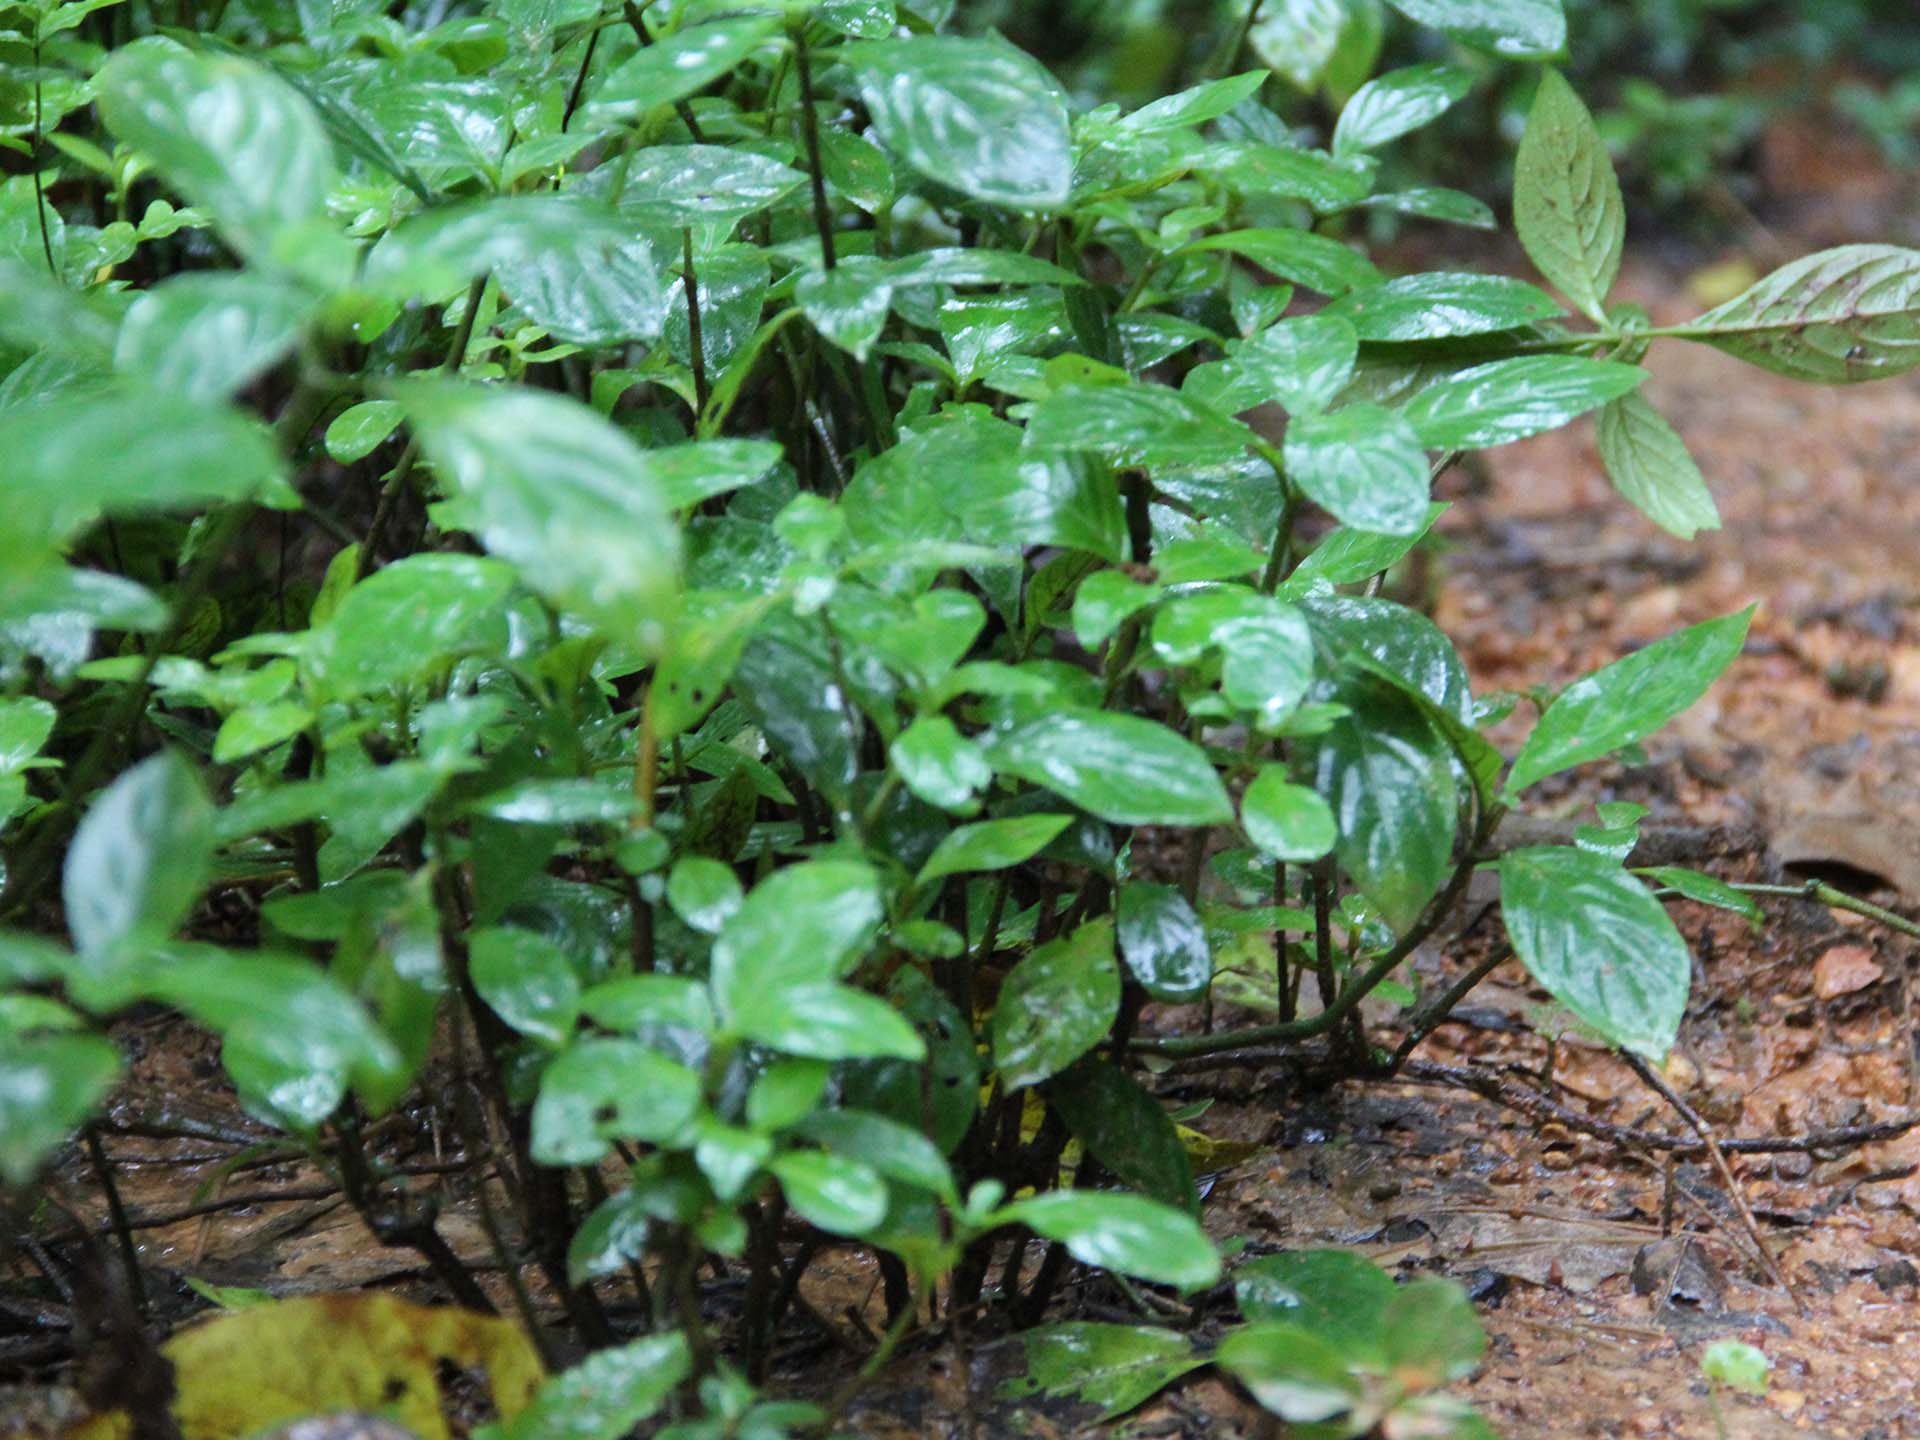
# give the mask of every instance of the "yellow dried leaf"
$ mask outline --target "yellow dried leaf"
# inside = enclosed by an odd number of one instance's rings
[[[273,1302],[199,1321],[177,1332],[161,1348],[176,1370],[175,1413],[185,1440],[235,1440],[268,1426],[318,1413],[349,1411],[376,1414],[407,1427],[423,1440],[450,1440],[438,1375],[443,1364],[484,1375],[500,1418],[510,1418],[526,1406],[542,1378],[542,1367],[525,1334],[509,1321],[459,1309],[418,1305],[381,1293],[321,1295]],[[131,1431],[125,1413],[95,1416],[69,1432],[66,1440],[123,1440]]]

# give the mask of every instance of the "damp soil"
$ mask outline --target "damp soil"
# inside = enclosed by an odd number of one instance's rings
[[[1304,1096],[1278,1071],[1252,1065],[1158,1075],[1168,1100],[1213,1102],[1196,1124],[1221,1146],[1204,1179],[1208,1231],[1251,1252],[1348,1245],[1397,1270],[1441,1272],[1468,1286],[1491,1339],[1484,1365],[1464,1389],[1509,1440],[1716,1435],[1698,1365],[1703,1345],[1726,1336],[1757,1344],[1773,1362],[1768,1395],[1725,1402],[1728,1436],[1892,1440],[1920,1431],[1920,1130],[1862,1147],[1730,1156],[1751,1233],[1713,1165],[1696,1153],[1677,1160],[1438,1084],[1354,1084]],[[1725,527],[1687,544],[1662,535],[1609,492],[1588,424],[1488,453],[1444,478],[1441,544],[1401,582],[1459,642],[1479,689],[1557,685],[1688,623],[1758,604],[1746,651],[1709,697],[1645,746],[1644,764],[1592,767],[1530,793],[1531,812],[1570,821],[1605,799],[1640,801],[1688,862],[1740,880],[1820,876],[1908,915],[1920,904],[1920,376],[1844,390],[1796,386],[1698,347],[1656,346],[1647,393],[1687,437],[1718,500]],[[1675,907],[1698,961],[1692,1005],[1667,1080],[1720,1138],[1798,1135],[1898,1118],[1916,1103],[1914,944],[1845,913],[1783,900],[1759,933],[1733,915]],[[238,1112],[204,1034],[156,1013],[116,1026],[132,1075],[102,1129],[160,1313],[184,1317],[203,1304],[182,1278],[295,1293],[375,1287],[436,1296],[413,1251],[381,1247],[319,1170]],[[1621,287],[1661,322],[1695,313],[1733,273],[1850,239],[1914,240],[1920,217],[1911,185],[1817,125],[1781,125],[1762,146],[1759,215],[1723,250],[1638,236]],[[907,1345],[848,1413],[849,1428],[872,1437],[961,1435],[969,1412],[981,1436],[1253,1436],[1271,1433],[1242,1394],[1203,1371],[1119,1423],[1087,1426],[1088,1406],[1000,1394],[1022,1367],[1020,1343],[981,1319],[964,1378],[946,1341]],[[1509,962],[1417,1052],[1433,1077],[1464,1071],[1543,1094],[1578,1116],[1655,1135],[1688,1133],[1666,1102],[1620,1061],[1555,1026],[1546,998]],[[879,1280],[863,1254],[830,1252],[809,1271],[773,1359],[781,1383],[822,1395],[857,1368],[884,1322]],[[64,1307],[0,1278],[0,1370],[45,1384],[68,1376]],[[459,1147],[425,1105],[391,1116],[372,1139],[418,1191],[442,1187]],[[450,1194],[439,1226],[490,1291],[505,1296],[476,1206]],[[1062,1287],[1049,1318],[1141,1319],[1133,1298],[1096,1277]],[[1484,954],[1478,930],[1424,946],[1412,960],[1425,985],[1443,981]],[[94,1224],[105,1220],[91,1172],[80,1158],[59,1179],[61,1202]],[[1209,1335],[1232,1315],[1225,1296],[1145,1317]],[[708,1312],[721,1327],[740,1300],[732,1279],[705,1277]],[[1147,1013],[1148,1026],[1195,1018]]]

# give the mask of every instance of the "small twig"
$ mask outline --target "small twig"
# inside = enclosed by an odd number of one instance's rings
[[[690,362],[695,391],[695,418],[705,415],[711,394],[704,352],[701,310],[698,292],[698,283],[693,251],[691,227],[683,227],[683,287],[688,313]]]
[[[1698,1135],[1728,1191],[1729,1197],[1770,1278],[1791,1298],[1800,1314],[1806,1313],[1804,1303],[1788,1282],[1762,1237],[1743,1190],[1733,1173],[1720,1146],[1704,1119],[1638,1055],[1622,1049],[1619,1055],[1641,1080],[1663,1098]]]
[[[89,1124],[84,1133],[89,1157],[105,1193],[114,1234],[117,1240],[130,1294],[139,1314],[145,1316],[149,1310],[149,1300],[127,1216],[109,1161],[95,1126]]]

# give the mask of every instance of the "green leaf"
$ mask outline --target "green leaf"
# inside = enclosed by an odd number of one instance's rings
[[[1156,600],[1161,592],[1157,586],[1144,585],[1115,570],[1103,570],[1088,576],[1075,590],[1072,609],[1072,620],[1076,639],[1087,649],[1096,649],[1129,617]]]
[[[780,1183],[787,1202],[795,1212],[810,1223],[831,1233],[858,1236],[872,1230],[885,1219],[888,1203],[886,1186],[877,1170],[857,1160],[822,1151],[795,1150],[775,1157],[768,1166]]]
[[[1306,230],[1290,228],[1254,228],[1209,235],[1193,242],[1188,248],[1195,251],[1222,251],[1243,257],[1273,274],[1329,297],[1376,285],[1381,277],[1376,267],[1363,255],[1347,245]]]
[[[1486,1347],[1486,1337],[1464,1288],[1455,1281],[1436,1275],[1417,1276],[1394,1290],[1382,1317],[1385,1362],[1393,1374],[1414,1390],[1430,1389],[1466,1378],[1477,1368]]]
[[[1427,616],[1399,603],[1369,596],[1315,595],[1300,602],[1322,639],[1344,655],[1364,655],[1381,667],[1377,674],[1422,697],[1463,726],[1471,728],[1474,722],[1474,704],[1465,664],[1451,640]]]
[[[803,172],[749,150],[712,145],[650,145],[634,153],[619,200],[619,210],[631,223],[652,230],[673,230],[700,225],[728,226],[778,203],[806,181]]]
[[[1296,598],[1324,586],[1363,582],[1386,571],[1414,548],[1447,506],[1438,502],[1428,505],[1425,523],[1416,535],[1387,536],[1342,526],[1326,534],[1296,567],[1277,592],[1283,598]]]
[[[184,922],[211,875],[213,852],[212,809],[189,763],[169,749],[124,772],[96,797],[78,826],[65,860],[62,885],[68,931],[81,954],[98,957],[115,948],[165,940]]]
[[[1753,1345],[1735,1340],[1718,1340],[1706,1346],[1700,1358],[1700,1373],[1708,1380],[1747,1394],[1759,1395],[1766,1393],[1770,1363],[1765,1354]]]
[[[746,1121],[755,1130],[770,1133],[786,1129],[799,1123],[815,1111],[825,1093],[831,1074],[830,1066],[813,1059],[786,1059],[769,1066],[754,1082],[747,1095],[745,1110]]]
[[[1370,196],[1360,204],[1416,218],[1451,224],[1479,230],[1492,231],[1498,229],[1498,221],[1492,209],[1475,196],[1445,187],[1412,187],[1407,189]]]
[[[502,927],[479,930],[469,936],[469,966],[473,985],[482,1000],[513,1029],[551,1047],[564,1045],[573,1032],[579,1016],[581,989],[578,973],[566,952],[552,939],[529,930]]]
[[[711,978],[716,1008],[723,1021],[757,1005],[764,1006],[791,989],[834,981],[863,952],[883,914],[875,874],[867,865],[843,860],[818,860],[786,866],[756,884],[719,934],[712,949]]]
[[[1211,825],[1229,822],[1232,812],[1226,793],[1203,750],[1165,727],[1142,717],[1064,707],[992,738],[987,756],[995,769],[1051,791],[1101,819],[1119,824]]]
[[[1349,1356],[1340,1345],[1300,1326],[1286,1323],[1259,1323],[1228,1333],[1214,1356],[1218,1365],[1239,1380],[1265,1409],[1295,1426],[1317,1426],[1323,1434],[1344,1436],[1353,1432],[1350,1424],[1319,1426],[1363,1404],[1365,1393],[1359,1378],[1350,1373]]]
[[[1258,91],[1266,78],[1265,72],[1254,70],[1226,78],[1206,82],[1155,100],[1113,122],[1116,130],[1135,137],[1165,133],[1203,124],[1224,114]]]
[[[994,1214],[997,1224],[1023,1224],[1044,1238],[1061,1242],[1073,1257],[1085,1263],[1187,1291],[1210,1286],[1220,1275],[1220,1261],[1214,1248],[1191,1215],[1153,1201],[1130,1195],[1083,1191],[1056,1191],[1006,1205]]]
[[[1240,586],[1223,586],[1182,596],[1164,605],[1156,615],[1151,633],[1154,649],[1174,664],[1190,664],[1212,649],[1221,652],[1221,691],[1234,706],[1253,711],[1257,725],[1270,732],[1302,701],[1313,679],[1313,644],[1307,622],[1298,607]]]
[[[1356,677],[1343,681],[1334,697],[1351,710],[1312,741],[1308,756],[1314,787],[1329,805],[1341,833],[1335,856],[1357,886],[1396,930],[1403,932],[1415,922],[1448,873],[1458,814],[1449,749],[1422,711],[1395,689],[1373,679]]]
[[[110,1041],[94,1035],[46,1034],[29,1037],[10,1036],[0,1051],[0,1181],[23,1187],[35,1177],[48,1155],[90,1116],[119,1077],[120,1055]]]
[[[1261,1257],[1239,1266],[1233,1274],[1235,1294],[1242,1316],[1252,1324],[1284,1323],[1318,1334],[1363,1364],[1380,1352],[1383,1319],[1397,1289],[1391,1277],[1378,1265],[1355,1251],[1323,1247]]]
[[[1418,391],[1402,410],[1424,446],[1440,449],[1470,449],[1502,444],[1557,427],[1583,413],[1637,389],[1647,372],[1635,366],[1571,356],[1541,355],[1494,361],[1455,373]]]
[[[249,271],[182,274],[141,293],[128,309],[119,334],[114,365],[131,378],[148,380],[200,404],[225,400],[279,362],[295,344],[313,306],[312,298],[282,279]]]
[[[232,712],[223,722],[214,740],[212,758],[216,764],[230,764],[274,747],[307,729],[314,723],[316,716],[308,706],[293,701],[280,701],[258,706],[251,706]]]
[[[155,513],[218,501],[243,499],[281,478],[281,463],[261,428],[231,408],[194,405],[162,390],[117,388],[62,395],[0,415],[0,454],[7,455],[7,524],[0,538],[0,557],[23,553],[29,547],[60,545],[103,514]]]
[[[889,316],[894,292],[877,263],[861,263],[863,257],[850,257],[834,269],[804,273],[795,286],[794,300],[819,334],[863,362]]]
[[[1691,539],[1700,529],[1720,529],[1721,520],[1712,496],[1682,437],[1644,397],[1636,393],[1609,402],[1598,414],[1597,439],[1601,459],[1616,489],[1659,527],[1682,539]]]
[[[1646,647],[1567,686],[1541,716],[1514,763],[1505,788],[1510,797],[1548,775],[1600,757],[1651,734],[1695,702],[1741,652],[1753,612],[1752,608],[1693,626]]]
[[[1343,106],[1330,144],[1335,157],[1375,148],[1419,128],[1439,116],[1467,94],[1473,80],[1470,72],[1452,66],[1430,63],[1410,66],[1383,74],[1362,85]]]
[[[205,207],[239,248],[256,260],[294,261],[297,247],[325,228],[325,201],[335,177],[331,147],[317,114],[297,92],[262,65],[237,57],[203,55],[158,42],[117,50],[97,77],[98,103],[105,124],[118,138],[151,158],[160,173],[197,205]],[[351,254],[339,241],[340,260]]]
[[[1564,314],[1551,297],[1531,284],[1510,277],[1462,272],[1435,271],[1401,277],[1349,294],[1331,303],[1323,313],[1349,320],[1361,340],[1372,342],[1410,342],[1479,335],[1513,329]]]
[[[668,901],[677,915],[694,930],[716,935],[741,908],[743,894],[739,879],[731,866],[707,857],[692,855],[678,858],[669,874],[666,891]]]
[[[1607,857],[1568,847],[1542,847],[1507,852],[1499,862],[1502,913],[1513,947],[1534,977],[1576,1016],[1610,1043],[1661,1060],[1671,1047],[1686,1007],[1692,965],[1685,943],[1662,906],[1644,886]]]
[[[1183,381],[1183,391],[1191,391],[1196,398],[1222,412],[1236,413],[1270,401],[1282,405],[1293,417],[1320,411],[1348,384],[1358,352],[1358,338],[1350,323],[1324,311],[1312,315],[1287,318],[1229,347],[1226,359],[1194,366]]]
[[[690,977],[650,973],[620,975],[591,986],[581,996],[581,1012],[595,1023],[609,1030],[639,1030],[655,1026],[677,1026],[703,1034],[713,1030],[713,1012],[706,985]]]
[[[398,686],[466,651],[504,649],[506,625],[502,609],[515,580],[511,570],[498,562],[461,554],[418,554],[396,561],[356,584],[348,592],[309,652],[311,663],[331,698],[343,700]]]
[[[1618,181],[1606,145],[1584,104],[1557,70],[1543,69],[1516,160],[1513,202],[1515,231],[1537,269],[1596,324],[1606,326],[1605,301],[1619,270],[1625,235],[1625,212]]]
[[[922,1059],[927,1051],[921,1036],[887,1002],[848,986],[817,981],[750,997],[733,1011],[732,1024],[743,1036],[791,1055],[829,1060],[868,1058]]]
[[[1014,967],[1003,982],[990,1024],[994,1064],[1008,1089],[1029,1085],[1054,1075],[1081,1057],[1105,1036],[1120,1007],[1120,979],[1114,953],[1114,931],[1110,920],[1085,923],[1071,935],[1039,947]]]
[[[1072,387],[1055,392],[1037,406],[1026,428],[1025,448],[1040,451],[1093,450],[1123,465],[1197,464],[1234,459],[1256,440],[1252,432],[1242,424],[1181,393],[1157,385],[1131,384],[1093,387]]]
[[[1255,15],[1248,37],[1252,49],[1262,62],[1289,81],[1298,90],[1309,93],[1317,88],[1335,56],[1349,8],[1342,0],[1268,0]]]
[[[924,1189],[956,1204],[958,1198],[950,1168],[938,1147],[918,1130],[882,1115],[862,1110],[837,1107],[813,1112],[795,1125],[797,1133],[822,1145],[827,1151],[865,1164],[887,1180]]]
[[[1902,373],[1920,363],[1920,251],[1887,245],[1861,244],[1835,247],[1787,264],[1740,295],[1689,322],[1683,333],[1757,366],[1792,378],[1825,383],[1854,383]]]
[[[1641,875],[1693,901],[1739,914],[1758,927],[1764,922],[1764,914],[1756,902],[1745,893],[1716,877],[1691,869],[1673,866],[1661,866],[1634,870],[1635,874]]]
[[[1116,904],[1117,935],[1120,951],[1132,976],[1157,1000],[1177,1002],[1190,1000],[1204,992],[1213,974],[1212,958],[1205,928],[1190,901],[1173,885],[1130,881],[1119,887]]]
[[[977,744],[960,733],[951,720],[938,714],[919,717],[897,737],[888,752],[888,764],[912,793],[932,805],[961,815],[978,810],[976,795],[992,781],[993,769]]]
[[[1091,1423],[1098,1424],[1128,1413],[1181,1376],[1206,1363],[1183,1333],[1156,1327],[1096,1322],[1068,1322],[1025,1330],[1021,1335],[1028,1371],[1003,1386],[1000,1394],[1011,1399],[1036,1392],[1051,1400],[1071,1399],[1101,1407]]]
[[[1241,820],[1250,840],[1258,849],[1280,861],[1307,862],[1321,858],[1333,848],[1339,831],[1325,800],[1315,790],[1291,783],[1284,765],[1264,765],[1241,797]]]
[[[1389,0],[1393,7],[1415,22],[1437,28],[1461,43],[1509,59],[1540,59],[1558,54],[1566,45],[1566,22],[1561,0]]]
[[[985,821],[959,827],[943,837],[914,880],[917,889],[947,876],[969,872],[1006,869],[1020,864],[1039,852],[1073,822],[1070,816],[1041,814]]]
[[[678,1138],[700,1110],[700,1080],[692,1071],[633,1040],[611,1036],[575,1039],[543,1072],[531,1117],[531,1154],[539,1164],[555,1166],[596,1164],[610,1152],[615,1139],[667,1143]]]
[[[1038,63],[1010,46],[982,39],[927,35],[850,45],[839,53],[854,75],[875,130],[891,150],[926,177],[985,203],[1046,212],[1065,206],[1072,182],[1072,160],[1067,111],[1052,79]]]
[[[902,966],[888,987],[888,999],[925,1040],[925,1065],[897,1060],[861,1061],[841,1067],[844,1104],[880,1113],[901,1125],[919,1130],[922,1126],[941,1154],[951,1154],[966,1136],[978,1109],[981,1085],[980,1064],[973,1027],[954,1004],[918,967]]]
[[[361,402],[345,409],[329,423],[323,439],[328,455],[340,464],[351,464],[369,455],[396,430],[404,417],[403,409],[393,401],[376,400]]]
[[[520,387],[502,389],[422,381],[398,386],[396,394],[412,419],[426,454],[456,494],[446,520],[476,534],[489,550],[517,565],[528,584],[558,605],[588,614],[645,651],[657,649],[677,593],[678,538],[645,456],[619,429],[569,398]]]
[[[1427,457],[1411,425],[1404,418],[1377,405],[1361,402],[1323,413],[1298,415],[1289,422],[1284,439],[1284,457],[1288,478],[1337,519],[1358,530],[1403,536],[1418,534],[1427,529],[1430,485]]]
[[[690,26],[645,45],[605,76],[589,101],[589,118],[598,123],[629,120],[697,93],[715,80],[733,71],[779,28],[779,16],[762,14],[727,18]]]
[[[1159,1102],[1128,1074],[1106,1061],[1089,1060],[1056,1077],[1048,1089],[1049,1100],[1088,1153],[1128,1187],[1162,1203],[1198,1214],[1199,1204],[1191,1164],[1173,1122]]]
[[[691,1371],[691,1358],[685,1338],[678,1332],[668,1332],[592,1353],[579,1363],[544,1382],[530,1404],[510,1421],[478,1432],[488,1440],[617,1440],[657,1411]]]

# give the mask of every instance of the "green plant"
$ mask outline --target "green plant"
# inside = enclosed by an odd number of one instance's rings
[[[1470,272],[1391,276],[1322,229],[1370,205],[1478,222],[1444,194],[1375,194],[1376,152],[1458,100],[1468,76],[1428,64],[1355,81],[1328,150],[1300,148],[1226,40],[1224,75],[1137,109],[1072,107],[1041,66],[1000,40],[943,34],[947,5],[526,5],[397,19],[376,7],[12,3],[6,53],[34,93],[8,134],[31,170],[0,185],[0,437],[10,508],[0,539],[0,798],[9,846],[0,955],[0,1177],[26,1202],[53,1152],[90,1123],[121,1069],[103,1022],[137,1002],[172,1006],[216,1034],[241,1102],[310,1146],[382,1243],[416,1249],[454,1298],[488,1305],[415,1193],[393,1183],[361,1126],[430,1079],[517,1303],[538,1334],[518,1267],[534,1263],[594,1355],[505,1432],[617,1435],[679,1391],[687,1436],[831,1425],[854,1386],[819,1412],[755,1408],[794,1279],[825,1244],[876,1252],[892,1321],[855,1387],[938,1305],[958,1346],[988,1299],[1017,1326],[1040,1319],[1070,1260],[1188,1292],[1220,1273],[1176,1127],[1129,1061],[1282,1043],[1319,1077],[1390,1075],[1477,976],[1410,1010],[1392,1042],[1360,1015],[1492,862],[1514,951],[1569,1011],[1609,1043],[1663,1056],[1685,1009],[1690,959],[1651,882],[1700,902],[1752,907],[1710,876],[1624,869],[1637,816],[1612,810],[1571,845],[1487,852],[1502,817],[1536,781],[1637,744],[1700,695],[1741,649],[1748,613],[1701,623],[1574,682],[1545,704],[1512,764],[1481,733],[1512,701],[1473,695],[1454,645],[1426,616],[1367,591],[1433,524],[1432,480],[1462,454],[1598,414],[1600,452],[1625,498],[1681,536],[1718,522],[1680,437],[1637,392],[1653,340],[1693,340],[1811,382],[1864,381],[1914,365],[1920,254],[1862,245],[1805,258],[1695,321],[1660,328],[1608,298],[1625,234],[1618,184],[1588,111],[1545,69],[1518,155],[1515,228],[1557,299],[1525,281]],[[1319,1419],[1355,1426],[1409,1406],[1476,1433],[1401,1369],[1453,1379],[1468,1354],[1402,1355],[1356,1339]],[[1565,41],[1553,0],[1401,0],[1409,17],[1514,62],[1545,59]],[[1146,1007],[1206,996],[1219,955],[1270,946],[1269,1023],[1168,1034]],[[1291,1354],[1258,1314],[1221,1357],[1262,1398]],[[703,1316],[697,1268],[709,1253],[745,1272],[743,1319],[722,1337]],[[259,943],[224,934],[201,906],[210,889],[258,900]],[[496,1134],[509,1213],[495,1216],[479,1167]],[[1454,1293],[1422,1282],[1382,1303],[1462,1311]],[[1235,417],[1277,402],[1285,429]]]

